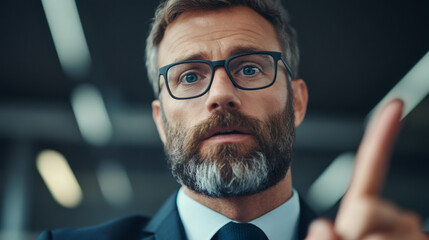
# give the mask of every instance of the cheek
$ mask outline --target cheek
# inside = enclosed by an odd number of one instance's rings
[[[166,116],[166,120],[171,124],[174,126],[178,124],[176,123],[180,123],[182,124],[187,121],[184,120],[185,115],[182,107],[178,104],[171,103],[169,104],[165,104],[164,107],[164,112]]]
[[[286,106],[287,100],[287,91],[286,86],[279,84],[280,86],[273,85],[273,86],[263,90],[258,94],[254,93],[253,97],[249,100],[249,107],[255,109],[251,111],[258,116],[257,117],[266,121],[274,114],[278,113],[284,110]]]
[[[273,86],[272,93],[267,97],[271,97],[269,101],[276,110],[275,114],[276,113],[277,113],[284,110],[287,104],[287,101],[289,92],[287,87],[286,80],[283,78],[279,78]]]
[[[285,91],[281,93],[271,94],[265,97],[265,99],[262,111],[266,112],[265,116],[266,120],[268,120],[270,116],[271,116],[280,112],[284,110],[286,106],[287,97]]]
[[[164,113],[165,111],[167,121],[171,124],[175,126],[180,123],[182,126],[187,128],[196,123],[200,117],[198,113],[201,113],[201,110],[198,105],[189,102],[178,100],[172,100],[164,105]]]

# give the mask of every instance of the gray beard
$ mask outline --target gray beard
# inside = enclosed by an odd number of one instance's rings
[[[254,156],[243,159],[237,159],[234,161],[230,161],[228,166],[225,164],[219,164],[216,160],[210,159],[201,160],[198,155],[187,160],[186,166],[180,164],[181,157],[176,155],[176,157],[170,155],[170,164],[173,175],[179,183],[186,186],[196,192],[212,197],[227,197],[248,195],[264,190],[263,183],[267,181],[269,172],[267,164],[267,160],[264,154],[257,152]],[[229,170],[232,173],[229,178],[224,176]]]
[[[189,170],[195,171],[196,181],[196,185],[208,195],[215,197],[235,196],[242,195],[246,193],[252,193],[260,191],[259,186],[261,186],[268,175],[268,169],[265,156],[261,153],[256,153],[254,157],[250,157],[245,160],[231,162],[230,166],[234,175],[230,178],[221,178],[224,166],[209,163],[213,161],[206,161],[201,164],[188,165]]]
[[[292,108],[289,103],[285,110],[280,113],[276,114],[266,123],[259,123],[261,129],[265,129],[266,134],[257,134],[257,146],[253,147],[249,152],[243,155],[240,149],[244,146],[236,146],[233,144],[225,144],[215,147],[214,154],[203,157],[199,152],[199,145],[195,146],[188,144],[187,139],[193,139],[193,136],[187,136],[186,129],[180,126],[172,127],[164,120],[164,124],[167,135],[167,142],[165,146],[165,151],[168,157],[168,162],[173,175],[177,181],[179,183],[198,193],[211,197],[221,198],[251,195],[265,190],[273,186],[285,177],[286,173],[289,168],[292,157],[295,134],[294,120],[294,116]],[[221,119],[228,118],[222,115]],[[186,147],[190,145],[193,147]]]

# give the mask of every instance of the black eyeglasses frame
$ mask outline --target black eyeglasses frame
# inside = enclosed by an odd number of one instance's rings
[[[258,90],[270,87],[274,84],[276,80],[277,74],[278,61],[281,60],[285,66],[287,71],[289,75],[288,81],[293,80],[293,73],[290,67],[280,52],[266,51],[254,51],[240,54],[232,56],[224,60],[215,61],[201,60],[188,60],[176,62],[162,67],[158,70],[159,77],[163,76],[165,84],[170,96],[175,99],[179,100],[183,100],[197,98],[207,93],[211,87],[213,80],[214,76],[215,68],[220,67],[224,67],[229,78],[235,87],[239,89],[246,90]],[[248,55],[252,55],[255,54],[265,54],[269,55],[274,58],[275,67],[275,71],[273,81],[269,84],[265,86],[256,88],[248,88],[242,87],[236,83],[230,73],[228,65],[230,61],[236,58]],[[207,89],[200,94],[190,97],[178,97],[174,96],[170,89],[167,78],[167,73],[170,68],[176,65],[182,64],[184,63],[204,63],[210,66],[211,70],[211,77],[209,85],[208,84]],[[158,79],[158,98],[160,93],[161,89],[159,78]]]

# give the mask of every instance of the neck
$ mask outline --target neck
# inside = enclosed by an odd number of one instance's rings
[[[275,185],[265,191],[255,194],[247,196],[224,198],[214,198],[203,195],[191,190],[185,186],[183,186],[185,193],[192,198],[211,209],[233,220],[240,222],[248,222],[265,214],[279,206],[288,200],[292,195],[292,186],[290,168],[285,177]]]

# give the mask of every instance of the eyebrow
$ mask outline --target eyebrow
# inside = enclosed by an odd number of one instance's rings
[[[250,46],[238,46],[230,51],[228,57],[234,56],[239,54],[252,52],[259,51],[264,51],[261,49],[256,47]],[[202,53],[190,53],[192,54],[181,56],[179,57],[174,59],[174,62],[177,62],[191,60],[208,60],[208,56],[206,54]]]
[[[230,52],[230,56],[229,57],[240,54],[259,51],[265,51],[262,49],[257,47],[251,46],[240,46],[235,48]]]

